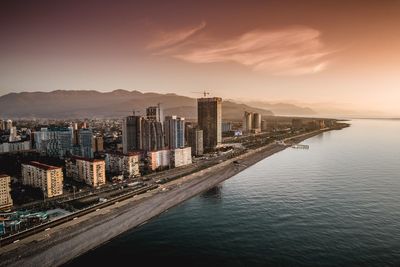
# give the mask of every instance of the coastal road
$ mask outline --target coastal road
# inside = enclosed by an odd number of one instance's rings
[[[154,217],[192,197],[213,187],[259,161],[277,152],[283,150],[288,146],[270,144],[264,147],[255,149],[237,157],[163,185],[165,191],[156,190],[118,203],[56,227],[29,237],[17,243],[0,248],[0,266],[58,266],[104,243],[130,229],[139,226]],[[320,133],[321,131],[297,137],[296,141],[300,141]],[[241,164],[233,164],[237,160]]]

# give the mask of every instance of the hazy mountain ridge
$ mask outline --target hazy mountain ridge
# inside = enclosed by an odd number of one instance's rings
[[[104,93],[93,90],[57,90],[50,92],[33,92],[11,93],[0,97],[0,117],[15,118],[51,118],[55,119],[72,118],[99,118],[104,117],[109,118],[122,117],[131,114],[134,109],[138,114],[144,115],[145,108],[159,103],[163,106],[165,115],[177,115],[192,119],[197,118],[197,99],[174,94],[144,93],[137,91],[130,91],[118,89],[111,92]],[[229,101],[223,101],[223,119],[238,119],[242,117],[244,110],[260,113],[265,116],[270,116],[274,114],[268,110],[251,107],[244,104],[240,104]]]
[[[266,109],[271,111],[276,115],[316,115],[318,112],[308,107],[301,107],[297,105],[293,104],[285,103],[273,103],[262,101],[251,101],[249,102],[245,102],[245,104],[255,107],[260,108]]]

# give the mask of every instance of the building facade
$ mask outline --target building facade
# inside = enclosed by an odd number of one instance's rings
[[[105,160],[84,158],[82,157],[73,156],[73,157],[66,159],[66,175],[78,181],[83,182],[93,187],[97,187],[106,184],[106,177]]]
[[[48,165],[33,161],[22,165],[21,174],[22,172],[22,181],[24,185],[28,185],[33,187],[40,188],[46,198],[50,198],[56,196],[63,195],[63,175],[62,168]]]
[[[202,130],[198,128],[191,128],[190,130],[189,128],[188,139],[188,144],[191,148],[192,155],[196,156],[200,156],[203,155],[203,130]]]
[[[198,105],[198,125],[201,130],[203,130],[203,145],[204,149],[211,150],[215,149],[222,141],[222,125],[221,127],[222,119],[222,98],[215,97],[213,98],[199,98],[197,103]]]
[[[250,133],[253,128],[253,114],[254,113],[245,111],[244,113],[243,122],[243,131],[248,133],[249,131]]]
[[[11,209],[13,205],[13,202],[11,196],[11,180],[10,176],[0,174],[0,211],[7,211]]]
[[[262,132],[261,131],[261,114],[259,113],[254,113],[253,116],[253,120],[252,131],[256,133]]]
[[[165,142],[167,146],[171,149],[180,148],[185,146],[185,119],[181,117],[173,116],[166,116],[164,124],[165,134]]]
[[[143,132],[142,128],[143,124],[144,118],[140,116],[129,116],[125,118],[124,118],[122,130],[123,148],[123,153],[128,153],[129,151],[142,150],[143,148],[142,134]]]
[[[81,130],[80,128],[78,134],[79,144],[79,148],[80,150],[78,156],[80,156],[86,158],[93,158],[92,142],[93,134],[92,130],[91,129],[83,128]]]
[[[170,166],[171,155],[170,150],[164,149],[163,150],[153,151],[151,151],[147,152],[147,168],[150,170],[154,171],[160,169],[169,168]]]
[[[34,139],[35,149],[43,155],[46,155],[52,157],[64,158],[64,157],[73,152],[73,128],[71,127],[68,128],[64,127],[52,127],[50,128],[41,128],[41,130],[33,133],[34,135]]]
[[[151,121],[160,122],[162,125],[164,121],[163,108],[162,110],[161,105],[160,103],[156,106],[152,106],[147,108],[146,111],[146,118]]]
[[[140,155],[137,153],[130,153],[126,154],[120,153],[106,153],[105,161],[106,165],[106,171],[114,175],[123,175],[124,179],[129,179],[133,178],[140,177],[139,162],[140,164]]]
[[[92,139],[92,149],[93,153],[97,153],[105,151],[104,150],[104,145],[103,137],[99,136],[94,136]]]
[[[191,147],[187,147],[183,148],[179,148],[171,150],[171,166],[174,167],[178,167],[187,165],[192,163],[192,156]]]
[[[9,142],[1,144],[0,145],[0,153],[6,153],[19,152],[31,150],[31,141],[18,141],[16,142]]]

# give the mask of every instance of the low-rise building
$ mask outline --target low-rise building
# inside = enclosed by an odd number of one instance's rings
[[[139,177],[140,175],[139,166],[140,154],[136,153],[125,153],[127,154],[119,153],[106,153],[105,161],[106,163],[106,171],[114,175],[123,175],[123,177],[127,179],[132,178]]]
[[[192,163],[191,151],[191,147],[187,147],[183,148],[179,148],[172,150],[171,151],[171,166],[176,167],[184,166]]]
[[[63,194],[63,175],[62,168],[49,165],[33,161],[22,165],[22,181],[24,185],[28,185],[33,187],[40,188],[46,198],[49,198]]]
[[[165,168],[170,167],[170,150],[164,149],[163,150],[151,151],[150,150],[147,154],[148,165],[148,169],[152,170],[152,171]]]
[[[66,175],[78,181],[84,182],[89,185],[93,187],[97,187],[106,184],[105,165],[105,160],[97,159],[92,159],[75,156],[67,159],[66,162]]]
[[[8,142],[1,144],[0,145],[0,153],[4,153],[19,152],[31,150],[31,142],[29,141],[18,141],[14,142]]]
[[[10,176],[0,174],[0,211],[7,211],[11,209],[13,205],[13,202],[11,196],[11,181]]]

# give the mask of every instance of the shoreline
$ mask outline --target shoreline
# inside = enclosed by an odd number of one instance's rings
[[[44,232],[37,233],[16,243],[0,248],[0,266],[57,266],[65,263],[107,242],[121,234],[134,228],[139,227],[151,219],[195,196],[217,185],[262,160],[291,146],[290,145],[269,144],[262,147],[251,150],[241,155],[200,171],[183,177],[163,185],[165,191],[159,189],[120,202],[95,212],[93,212]],[[294,143],[298,143],[327,131],[336,130],[336,129],[324,129],[285,139]],[[240,160],[240,164],[232,168],[233,161]],[[344,126],[337,129],[348,127]]]

